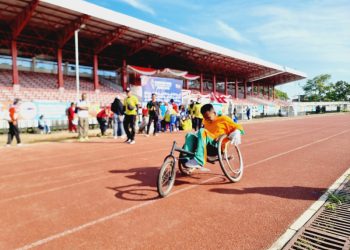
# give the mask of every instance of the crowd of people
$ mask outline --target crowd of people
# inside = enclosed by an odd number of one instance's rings
[[[100,136],[105,136],[107,130],[111,125],[113,128],[113,135],[115,139],[124,138],[126,143],[135,145],[136,124],[138,124],[138,132],[143,133],[148,137],[153,126],[152,134],[156,136],[161,132],[182,130],[187,131],[199,131],[196,133],[188,133],[186,136],[184,149],[188,151],[194,152],[194,157],[184,159],[184,166],[192,169],[199,168],[203,169],[207,156],[207,149],[210,154],[210,146],[217,147],[217,138],[224,133],[228,135],[232,142],[240,144],[240,133],[243,132],[243,128],[227,116],[217,116],[212,104],[208,104],[202,105],[200,99],[193,101],[186,107],[182,104],[178,106],[172,98],[167,102],[161,102],[157,100],[157,96],[154,92],[151,98],[143,108],[137,97],[133,95],[130,88],[126,88],[126,96],[123,101],[117,96],[111,105],[103,107],[103,109],[97,113],[96,117],[101,131]],[[88,135],[89,129],[89,104],[86,93],[83,93],[80,101],[76,105],[72,103],[66,112],[69,132],[78,132],[78,141],[85,141],[89,139]],[[21,146],[20,132],[18,126],[18,109],[19,99],[16,99],[10,107],[8,120],[9,124],[8,140],[6,146],[10,146],[14,137],[17,139],[17,145]],[[40,115],[38,123],[38,128],[45,133],[50,133],[51,131],[49,126],[43,115]],[[250,109],[246,111],[248,119],[250,118]],[[234,110],[234,120],[236,117],[236,111]]]
[[[178,105],[172,98],[169,102],[157,100],[157,95],[153,93],[151,99],[143,107],[140,103],[137,97],[133,95],[131,89],[127,88],[124,100],[117,96],[111,104],[103,107],[97,114],[96,117],[100,130],[99,136],[103,137],[107,135],[107,130],[111,127],[113,138],[118,139],[125,139],[126,143],[135,144],[135,133],[144,134],[147,138],[152,133],[154,137],[163,132],[172,132],[181,130],[186,131],[197,131],[202,127],[203,117],[201,110],[202,106],[200,98],[195,101],[191,100],[188,106],[182,104]],[[78,141],[82,142],[89,140],[88,131],[89,133],[89,110],[90,104],[87,98],[87,93],[82,93],[81,100],[76,103],[72,102],[70,106],[66,111],[66,115],[68,120],[68,131],[71,133],[78,133]],[[19,101],[17,98],[9,110],[10,117],[9,121],[8,146],[11,144],[14,137],[15,137],[19,146],[21,142],[18,126],[18,113],[17,108]],[[51,133],[50,125],[42,114],[38,121],[38,128],[40,132],[46,134]]]
[[[172,98],[167,102],[162,102],[157,100],[157,96],[154,92],[151,98],[143,108],[137,97],[133,95],[130,88],[126,88],[126,96],[123,101],[117,96],[111,104],[105,106],[97,113],[96,118],[99,125],[101,137],[106,136],[108,128],[112,128],[114,138],[126,139],[126,143],[135,144],[135,133],[143,134],[148,137],[150,133],[156,136],[162,132],[172,132],[181,130],[188,131],[193,130],[197,131],[201,128],[203,116],[200,111],[202,105],[199,98],[196,102],[192,101],[188,106],[176,104]],[[89,128],[88,123],[88,107],[89,105],[86,94],[82,94],[82,99],[76,104],[73,102],[67,110],[68,126],[69,132],[78,132],[78,141],[84,141],[88,140],[88,132]]]

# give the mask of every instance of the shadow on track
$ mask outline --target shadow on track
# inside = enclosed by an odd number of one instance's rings
[[[327,191],[325,188],[302,187],[300,186],[294,186],[290,187],[260,187],[244,188],[240,190],[234,189],[214,188],[209,191],[224,194],[235,195],[256,194],[260,194],[264,195],[273,196],[289,199],[308,200],[316,200]]]
[[[115,191],[115,197],[119,199],[134,201],[142,201],[153,200],[159,198],[156,185],[159,171],[159,167],[148,167],[136,168],[125,170],[110,170],[109,173],[116,174],[121,174],[126,176],[124,177],[138,181],[131,184],[105,188]],[[181,173],[177,172],[176,180],[174,185],[177,187],[184,185],[196,184],[196,181],[203,179],[200,175],[213,176],[218,174],[212,173],[200,174],[196,174],[189,176],[183,176]],[[214,182],[210,182],[200,185],[221,185],[226,183],[230,184],[223,175],[221,179]]]

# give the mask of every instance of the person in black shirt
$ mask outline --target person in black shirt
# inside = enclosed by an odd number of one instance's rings
[[[145,136],[149,136],[149,132],[152,121],[153,121],[154,127],[153,135],[155,136],[158,131],[158,122],[160,110],[159,112],[160,105],[159,102],[156,101],[156,95],[154,92],[152,95],[152,100],[147,103],[148,112],[149,116],[149,119],[147,127],[147,135]]]

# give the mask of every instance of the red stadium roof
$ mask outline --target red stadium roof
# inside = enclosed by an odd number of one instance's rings
[[[79,32],[79,51],[82,64],[92,65],[94,53],[99,55],[99,67],[105,69],[118,69],[122,64],[122,59],[126,59],[128,64],[157,68],[168,68],[184,70],[194,74],[203,73],[209,75],[213,74],[250,82],[258,81],[262,84],[276,85],[302,79],[306,77],[304,73],[218,46],[203,41],[117,12],[112,11],[81,0],[0,0],[0,54],[10,54],[10,39],[16,39],[20,57],[31,57],[43,55],[56,58],[58,48],[62,48],[64,61],[74,62],[74,43],[73,35],[75,30],[85,25]]]

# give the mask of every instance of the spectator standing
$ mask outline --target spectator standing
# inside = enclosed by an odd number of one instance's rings
[[[195,131],[198,131],[202,126],[203,114],[202,116],[201,109],[202,105],[200,101],[200,99],[199,97],[195,105],[194,106],[193,110],[195,121]]]
[[[44,119],[44,115],[42,115],[39,117],[38,124],[38,128],[40,129],[41,133],[49,134],[51,133],[50,126],[49,126],[47,121]]]
[[[142,109],[142,121],[139,127],[139,133],[143,134],[142,133],[146,130],[147,123],[148,125],[149,118],[148,109],[146,104]]]
[[[78,111],[77,116],[78,114],[78,131],[79,135],[78,137],[79,141],[83,141],[88,140],[89,120],[89,103],[87,100],[87,94],[85,93],[82,94],[82,99],[78,102],[77,107]]]
[[[249,106],[248,106],[246,110],[247,119],[250,120],[251,110]]]
[[[153,122],[154,128],[153,135],[156,136],[158,132],[158,123],[160,112],[160,106],[159,102],[156,101],[156,95],[154,92],[152,95],[152,100],[147,103],[147,106],[149,115],[149,119],[147,127],[147,136],[149,136],[149,132],[152,121]]]
[[[127,96],[124,100],[125,117],[123,122],[125,133],[126,131],[127,138],[126,142],[130,144],[135,144],[135,125],[137,113],[138,103],[139,105],[138,100],[136,96],[132,95],[131,90],[128,86],[126,89]]]
[[[120,100],[118,96],[117,96],[111,105],[111,109],[114,114],[113,118],[114,122],[113,133],[114,139],[120,138],[124,139],[126,137],[125,134],[123,123],[124,117],[124,108],[123,104]]]
[[[105,136],[105,134],[107,130],[108,126],[108,122],[110,115],[110,110],[106,105],[97,115],[96,117],[100,127],[101,132],[101,136]]]
[[[21,146],[20,132],[18,126],[18,107],[20,100],[21,99],[15,99],[13,103],[9,109],[9,119],[8,121],[9,125],[8,138],[7,145],[5,146],[10,146],[14,137],[16,137],[17,145],[17,146]]]
[[[164,120],[166,112],[167,112],[167,106],[168,106],[167,102],[160,102],[160,118],[161,130],[164,132],[166,130],[165,125],[165,120]]]
[[[174,129],[179,130],[180,124],[180,119],[179,108],[177,104],[175,103],[173,99],[171,99],[170,102],[172,106],[172,108],[176,113],[176,122],[175,126],[176,128]]]
[[[190,100],[190,103],[188,107],[188,112],[190,116],[192,122],[192,126],[195,131],[195,129],[196,127],[194,113],[194,108],[195,104],[193,100]]]
[[[76,117],[76,112],[75,114],[76,107],[74,103],[72,102],[70,106],[67,110],[68,126],[69,133],[70,132],[77,132],[77,127],[75,123],[74,125]]]

